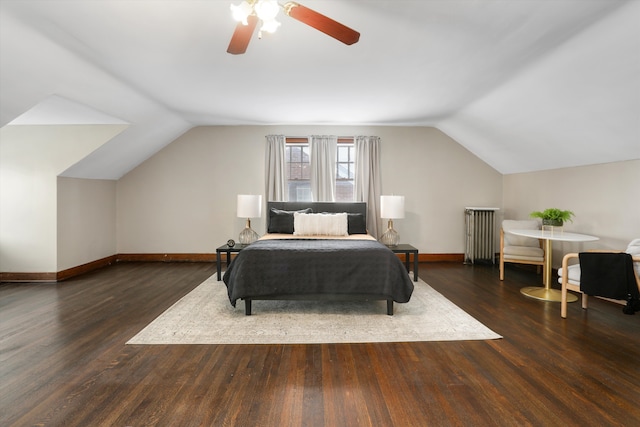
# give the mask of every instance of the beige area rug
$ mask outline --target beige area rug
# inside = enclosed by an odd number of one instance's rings
[[[421,280],[414,283],[415,289],[410,301],[405,304],[394,304],[394,316],[386,315],[386,301],[355,302],[307,301],[253,301],[252,316],[244,315],[244,302],[239,300],[235,309],[229,302],[224,283],[216,280],[215,274],[177,302],[130,340],[127,344],[286,344],[439,341],[484,340],[502,338],[462,310]]]

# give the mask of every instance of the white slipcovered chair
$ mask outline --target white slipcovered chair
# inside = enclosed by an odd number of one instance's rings
[[[545,261],[545,252],[542,248],[542,244],[540,240],[534,238],[517,236],[506,231],[519,229],[532,230],[538,230],[540,226],[537,220],[503,220],[500,232],[500,260],[499,264],[500,274],[500,280],[504,280],[504,263],[515,263],[537,265],[537,269],[539,274]],[[544,283],[544,274],[543,276],[543,285]]]
[[[579,253],[568,253],[563,257],[562,266],[558,271],[558,281],[562,287],[561,312],[561,317],[566,319],[567,311],[567,292],[570,290],[576,292],[581,293],[581,304],[583,309],[587,309],[588,305],[588,295],[581,292],[580,285],[581,271],[579,263],[569,265],[570,262],[574,262],[579,259]],[[625,252],[632,255],[634,263],[634,274],[639,290],[640,288],[640,239],[634,239],[629,244]],[[618,300],[611,300],[607,298],[603,298],[617,303],[626,304],[626,301]],[[619,251],[601,251],[599,250],[595,252],[621,252]]]

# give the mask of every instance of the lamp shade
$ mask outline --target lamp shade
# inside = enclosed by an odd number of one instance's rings
[[[243,218],[256,218],[261,217],[262,201],[262,195],[237,195],[237,216]]]
[[[380,198],[381,218],[394,219],[404,218],[404,196],[393,196],[395,195],[387,196],[382,195]]]

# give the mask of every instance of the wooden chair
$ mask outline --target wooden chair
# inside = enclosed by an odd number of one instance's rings
[[[580,283],[581,270],[579,264],[568,264],[571,262],[579,259],[579,253],[568,253],[563,257],[562,266],[558,271],[558,281],[562,284],[561,309],[561,317],[566,319],[567,313],[567,292],[570,290],[581,294],[581,305],[583,309],[587,309],[588,305],[588,295],[581,292]],[[640,291],[640,278],[637,266],[634,270],[635,281]],[[622,304],[627,304],[626,300],[615,300],[602,297],[598,297],[606,300]],[[634,255],[632,258],[636,266],[640,262],[640,255]],[[622,251],[605,251],[599,250],[594,252],[620,253]]]
[[[540,228],[538,221],[534,220],[503,220],[500,232],[500,260],[499,264],[500,276],[500,281],[504,280],[504,263],[518,263],[523,264],[536,265],[538,274],[541,272],[541,268],[545,262],[545,252],[539,239],[518,236],[508,233],[507,230],[528,229],[536,230]],[[543,285],[544,283],[544,274],[543,276]]]

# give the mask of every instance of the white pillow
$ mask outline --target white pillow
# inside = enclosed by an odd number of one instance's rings
[[[324,213],[304,213],[294,212],[294,235],[311,236],[316,235],[344,236],[348,235],[348,217],[347,213],[326,214]]]
[[[640,255],[640,239],[633,239],[629,244],[626,250],[626,252],[632,255]]]
[[[640,239],[633,239],[629,244],[626,250],[626,252],[632,255],[633,256],[639,256],[640,254]],[[640,262],[634,262],[634,266],[637,274],[640,276]]]

